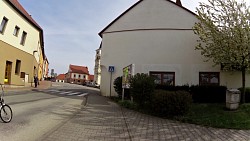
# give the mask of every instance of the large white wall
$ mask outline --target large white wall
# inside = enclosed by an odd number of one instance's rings
[[[197,37],[192,30],[192,28],[197,21],[195,15],[179,7],[172,3],[165,0],[145,0],[129,11],[102,33],[101,78],[101,94],[108,97],[110,93],[110,74],[108,71],[108,66],[115,66],[115,71],[112,75],[112,95],[116,94],[113,88],[113,80],[117,77],[122,75],[122,69],[131,64],[135,64],[135,73],[149,73],[150,71],[175,72],[175,85],[185,85],[183,84],[195,85],[199,84],[199,72],[220,72],[220,80],[221,85],[226,85],[229,87],[241,87],[241,79],[230,73],[220,71],[220,66],[214,67],[212,62],[204,62],[204,58],[199,51],[195,50],[195,46],[197,45]]]
[[[38,30],[24,18],[13,8],[4,0],[0,0],[0,22],[2,22],[3,17],[6,17],[8,20],[8,22],[4,32],[4,35],[1,34],[0,36],[0,40],[1,40],[21,50],[30,54],[33,54],[33,51],[38,51],[38,52],[34,54],[37,60],[38,63],[39,59],[39,55],[41,50],[39,49],[40,47],[40,43],[39,30]],[[25,31],[27,34],[26,40],[24,46],[20,44],[23,31]],[[19,32],[18,37],[14,36],[13,34],[15,27],[16,26],[17,26],[20,28]]]

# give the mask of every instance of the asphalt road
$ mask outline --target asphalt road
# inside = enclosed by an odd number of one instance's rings
[[[90,94],[99,91],[96,89],[89,88],[82,86],[70,84],[60,84],[54,83],[52,88],[49,89],[52,91],[35,91],[15,92],[7,93],[4,99],[6,103],[10,105],[13,111],[13,120],[9,123],[4,123],[0,121],[0,141],[28,141],[41,140],[43,137],[48,135],[74,116],[76,114],[79,112],[86,101],[81,94]],[[65,95],[71,93],[79,95]],[[57,93],[53,92],[55,89]]]

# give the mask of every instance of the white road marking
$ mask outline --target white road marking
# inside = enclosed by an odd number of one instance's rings
[[[72,95],[76,95],[82,93],[80,92],[76,92],[74,93],[66,94],[70,96]]]
[[[72,93],[72,91],[66,91],[68,92],[63,92],[57,94],[65,94]]]
[[[80,95],[76,95],[79,96],[83,96],[88,95],[88,93],[84,93]]]

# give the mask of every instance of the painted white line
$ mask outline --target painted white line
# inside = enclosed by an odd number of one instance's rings
[[[66,91],[68,92],[63,92],[57,94],[65,94],[72,93],[72,91]]]
[[[55,90],[51,91],[47,91],[50,93],[56,93],[61,91]]]
[[[80,95],[76,95],[79,96],[83,96],[88,95],[88,93],[84,93]]]
[[[67,94],[68,96],[80,94],[82,92],[77,92],[73,93]]]

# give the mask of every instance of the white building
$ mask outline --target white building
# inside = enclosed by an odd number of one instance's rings
[[[89,80],[89,73],[88,68],[87,66],[83,66],[71,65],[70,63],[69,68],[69,69],[65,76],[65,79],[67,83],[82,84],[83,84],[87,81]]]
[[[191,85],[206,84],[225,85],[229,88],[236,88],[241,87],[241,72],[222,72],[220,66],[214,67],[212,62],[203,62],[204,58],[199,51],[195,50],[198,38],[191,29],[198,20],[195,14],[181,5],[180,0],[176,3],[169,0],[140,0],[118,17],[99,33],[102,38],[101,71],[101,94],[105,96],[109,96],[110,90],[110,72],[108,72],[108,66],[115,66],[115,71],[112,75],[112,95],[116,94],[113,87],[113,82],[115,78],[123,74],[122,69],[131,64],[135,64],[135,73],[145,73],[156,76],[158,79],[155,81],[160,84],[177,85],[182,85],[187,84]],[[247,86],[250,86],[250,78],[248,73],[246,80]]]

